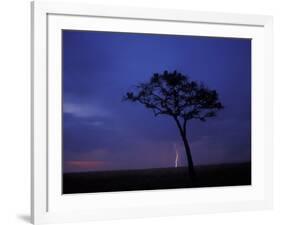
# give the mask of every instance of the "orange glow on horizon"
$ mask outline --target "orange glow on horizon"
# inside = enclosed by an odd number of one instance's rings
[[[68,161],[67,160],[66,165],[72,167],[70,168],[81,169],[97,169],[101,167],[107,163],[105,161],[97,160],[90,160],[92,161],[88,160],[89,161],[72,160],[74,161]]]

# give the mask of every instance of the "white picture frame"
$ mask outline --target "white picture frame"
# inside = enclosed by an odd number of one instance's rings
[[[37,1],[32,3],[32,126],[32,172],[31,176],[32,190],[31,206],[32,222],[36,224],[109,219],[175,215],[181,215],[191,213],[218,212],[243,210],[264,209],[272,208],[273,202],[273,82],[273,64],[272,16],[268,16],[202,12],[192,12],[181,10],[172,10],[124,7],[111,7],[99,5]],[[59,128],[55,126],[60,119],[61,100],[61,57],[60,52],[61,48],[60,37],[62,29],[106,30],[115,31],[154,32],[157,25],[158,32],[173,34],[186,34],[206,36],[251,37],[253,41],[252,58],[252,129],[253,133],[252,142],[252,170],[253,182],[251,186],[241,187],[228,187],[170,190],[84,194],[64,196],[61,193],[61,157]]]

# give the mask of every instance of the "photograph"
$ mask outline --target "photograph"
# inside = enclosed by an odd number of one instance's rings
[[[250,38],[217,37],[167,34],[80,30],[71,30],[63,29],[62,34],[62,110],[62,194],[72,194],[105,192],[217,187],[251,185],[251,96],[251,73],[252,57],[251,53],[252,43]]]

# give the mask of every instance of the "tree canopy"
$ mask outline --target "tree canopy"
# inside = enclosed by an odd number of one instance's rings
[[[155,116],[162,115],[168,115],[178,119],[181,118],[185,122],[192,119],[198,119],[204,122],[207,118],[216,116],[217,111],[223,108],[223,104],[219,101],[218,94],[215,90],[211,90],[201,83],[190,80],[190,78],[176,71],[172,72],[165,71],[161,74],[155,72],[148,82],[137,85],[135,92],[127,92],[124,99],[134,102],[138,102],[142,104],[147,108],[151,109]]]

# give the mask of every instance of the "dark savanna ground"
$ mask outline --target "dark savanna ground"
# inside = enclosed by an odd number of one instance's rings
[[[188,171],[187,167],[156,169],[135,170],[131,170],[96,172],[70,173],[65,173],[63,176],[63,194],[80,193],[103,192],[119,191],[142,190],[167,189],[176,188],[205,187],[226,186],[249,185],[251,184],[251,163],[242,163],[240,164],[229,164],[205,166],[198,166],[195,168],[197,173],[197,178],[195,182],[191,182],[188,175]]]

